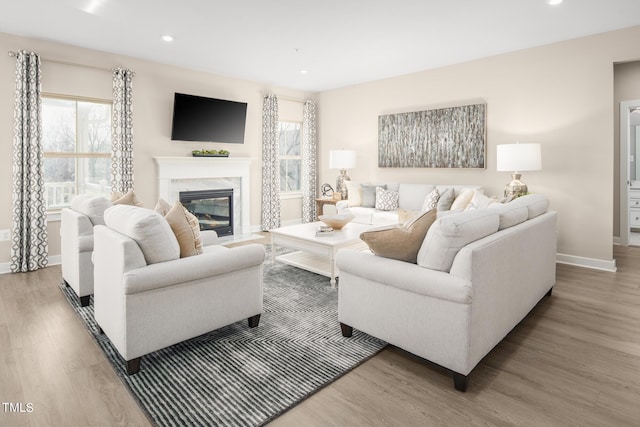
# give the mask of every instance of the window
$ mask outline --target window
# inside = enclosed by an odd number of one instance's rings
[[[301,192],[301,187],[302,148],[301,141],[301,132],[302,124],[298,122],[279,122],[279,142],[280,176],[280,192]]]
[[[109,195],[111,191],[110,185],[111,171],[111,102],[101,101],[45,96],[42,99],[42,139],[44,163],[45,199],[48,210],[55,210],[68,206],[72,198],[77,194]]]

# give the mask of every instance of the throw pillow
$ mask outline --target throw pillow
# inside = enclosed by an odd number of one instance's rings
[[[404,226],[400,227],[396,226],[367,231],[362,233],[360,237],[368,246],[375,255],[412,263],[417,263],[417,255],[429,228],[435,222],[437,213],[435,209],[431,211],[422,213],[414,220]]]
[[[437,209],[439,211],[449,211],[453,202],[455,198],[455,193],[453,188],[448,188],[442,192],[438,200]]]
[[[386,185],[369,185],[361,184],[361,207],[375,207],[376,197],[376,188],[379,187],[386,189]]]
[[[486,208],[498,202],[488,197],[481,192],[482,191],[473,190],[473,195],[469,203],[465,208],[465,210],[479,209]]]
[[[114,205],[128,205],[142,207],[142,203],[135,193],[131,188],[127,193],[123,195],[120,193],[113,193],[111,199]]]
[[[425,199],[421,210],[426,212],[437,208],[440,195],[438,189],[435,189],[429,193]]]
[[[470,189],[466,189],[460,194],[456,197],[451,205],[450,210],[461,210],[465,209],[470,202],[473,196],[474,191]]]
[[[171,205],[166,201],[164,199],[160,198],[153,210],[165,217],[171,208]]]
[[[375,208],[379,210],[386,211],[394,211],[398,209],[398,204],[399,196],[398,191],[391,190],[387,190],[381,187],[376,187],[376,193]]]
[[[349,181],[345,181],[345,185],[347,186],[348,196],[348,206],[350,207],[357,206],[361,206],[362,202],[362,192],[360,184],[355,182]]]
[[[422,212],[399,208],[398,211],[398,225],[400,225],[401,226],[410,222],[417,218]]]
[[[197,255],[203,253],[200,232],[199,222],[197,218],[183,207],[179,201],[175,203],[168,212],[165,217],[177,239],[180,249],[180,257],[182,258]]]

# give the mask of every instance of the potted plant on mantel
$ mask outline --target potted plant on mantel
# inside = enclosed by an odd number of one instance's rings
[[[192,152],[192,156],[195,157],[229,157],[230,152],[226,150],[208,150],[202,149],[204,150],[193,150]]]

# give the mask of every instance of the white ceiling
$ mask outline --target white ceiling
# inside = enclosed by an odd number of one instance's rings
[[[260,82],[275,86],[316,92],[418,71],[640,24],[640,0],[565,0],[560,6],[549,6],[545,0],[320,0],[314,2],[299,0],[1,0],[2,6],[0,17],[0,31],[69,44]],[[162,34],[171,34],[176,38],[171,44],[161,41]]]

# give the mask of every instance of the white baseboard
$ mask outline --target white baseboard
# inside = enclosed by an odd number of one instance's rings
[[[615,259],[610,261],[563,254],[558,253],[556,257],[556,262],[562,264],[572,265],[587,268],[609,272],[616,272],[617,270],[616,263]]]

